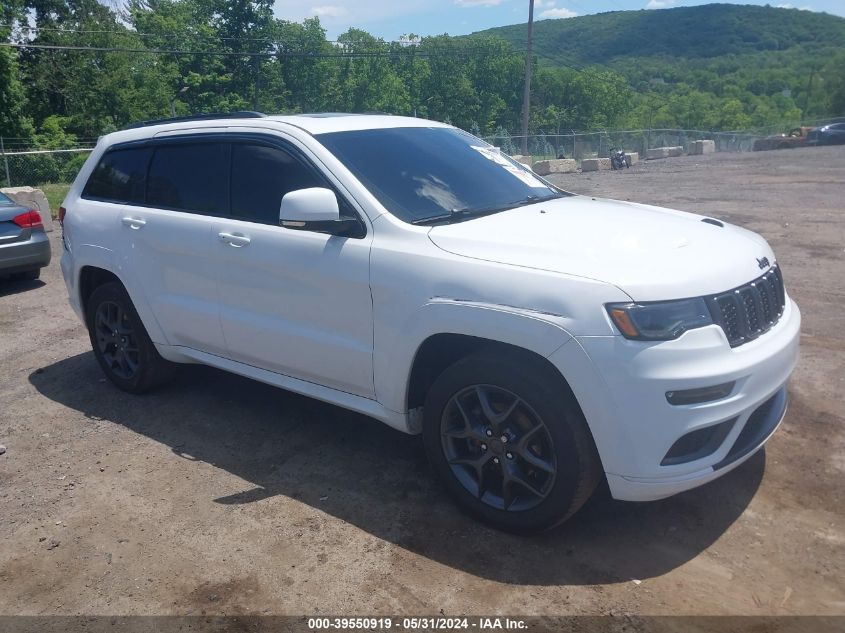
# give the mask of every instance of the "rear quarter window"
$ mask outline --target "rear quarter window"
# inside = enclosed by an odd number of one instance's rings
[[[100,160],[88,180],[81,196],[85,198],[112,201],[117,202],[143,204],[145,196],[146,176],[147,168],[151,153],[150,148],[127,148],[107,151]]]

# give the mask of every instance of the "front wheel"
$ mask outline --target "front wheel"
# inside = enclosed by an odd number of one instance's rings
[[[601,468],[592,438],[579,406],[561,378],[539,362],[522,354],[481,352],[458,361],[439,376],[428,393],[424,408],[423,440],[433,469],[459,504],[472,515],[500,529],[513,532],[537,532],[558,525],[576,512],[591,495],[599,480]]]

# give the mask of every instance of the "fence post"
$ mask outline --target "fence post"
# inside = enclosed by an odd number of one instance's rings
[[[11,183],[8,161],[5,151],[3,138],[4,137],[0,136],[0,154],[2,154],[5,168],[6,179],[8,188],[12,186],[12,181]]]

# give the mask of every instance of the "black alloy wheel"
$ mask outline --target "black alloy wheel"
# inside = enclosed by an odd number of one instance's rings
[[[428,391],[423,408],[422,439],[432,468],[446,489],[462,508],[477,518],[502,530],[520,533],[538,532],[555,526],[574,514],[591,495],[602,475],[601,463],[590,431],[579,405],[564,379],[547,360],[517,348],[493,345],[466,356],[445,369],[434,381]]]
[[[91,344],[96,358],[107,377],[122,390],[137,394],[145,392],[169,379],[173,370],[173,364],[162,358],[150,338],[125,288],[119,282],[109,282],[95,288],[86,302],[86,318]]]
[[[520,511],[530,509],[545,500],[554,483],[556,472],[556,460],[550,434],[542,418],[519,396],[505,389],[492,385],[471,385],[453,396],[446,405],[441,421],[442,448],[453,474],[466,490],[491,507],[507,511]]]
[[[96,338],[100,353],[111,371],[117,376],[125,380],[131,379],[139,369],[140,355],[135,333],[128,316],[124,309],[117,303],[110,301],[104,301],[97,306],[94,321]]]

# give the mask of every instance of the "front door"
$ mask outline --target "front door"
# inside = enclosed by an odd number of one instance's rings
[[[293,148],[281,143],[245,140],[231,145],[231,217],[215,221],[217,276],[220,301],[220,319],[230,359],[365,397],[374,397],[372,366],[373,341],[372,304],[369,282],[369,256],[371,236],[362,231],[361,237],[343,237],[279,227],[279,210],[282,197],[287,191],[328,185],[323,176]],[[340,198],[342,213],[355,213],[347,201]]]

